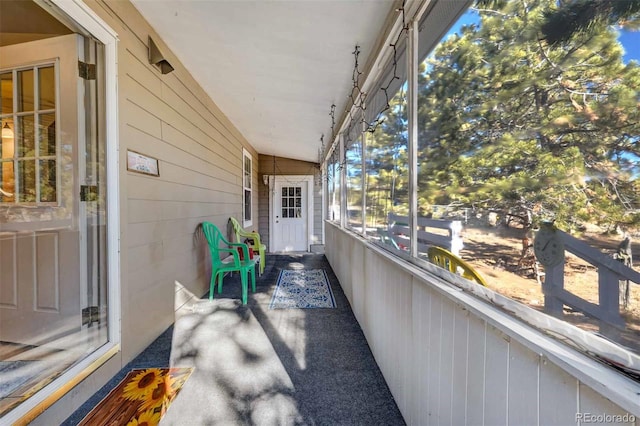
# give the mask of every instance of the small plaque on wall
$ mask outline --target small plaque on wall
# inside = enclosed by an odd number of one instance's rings
[[[127,170],[144,174],[155,176],[159,176],[159,170],[158,161],[156,158],[150,157],[134,151],[128,150],[127,153]]]

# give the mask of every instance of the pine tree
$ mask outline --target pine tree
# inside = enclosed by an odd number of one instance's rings
[[[640,0],[566,0],[559,3],[557,8],[549,9],[544,16],[544,21],[541,27],[543,37],[550,45],[566,42],[578,33],[587,32],[595,25],[619,25],[628,29],[640,29]]]
[[[598,22],[572,36],[569,41],[551,45],[543,40],[541,27],[555,6],[555,0],[512,1],[485,2],[475,10],[479,17],[479,23],[466,26],[442,42],[424,63],[419,82],[419,200],[421,213],[427,213],[430,205],[457,203],[507,214],[534,213],[539,218],[554,219],[568,228],[585,221],[609,224],[640,223],[640,196],[637,191],[640,172],[640,68],[635,61],[625,65],[622,60],[623,51],[614,28]]]
[[[367,152],[365,161],[367,173],[365,193],[367,194],[367,213],[369,226],[378,226],[384,224],[389,213],[407,215],[409,210],[408,193],[408,145],[406,95],[406,90],[402,88],[389,102],[389,108],[378,116],[379,124],[370,132],[366,133],[366,146]]]

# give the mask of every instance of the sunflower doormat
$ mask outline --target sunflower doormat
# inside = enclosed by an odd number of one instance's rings
[[[129,372],[125,378],[78,424],[95,426],[110,424],[140,426],[156,426],[192,372],[194,368],[149,368],[147,369],[135,369]]]

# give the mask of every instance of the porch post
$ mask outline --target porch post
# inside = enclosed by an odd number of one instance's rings
[[[339,150],[340,186],[339,190],[340,196],[340,224],[341,228],[346,228],[346,162],[344,144],[344,135],[342,132],[339,136]]]
[[[564,305],[560,297],[561,294],[564,289],[564,268],[565,264],[564,260],[559,264],[549,268],[545,267],[545,279],[542,287],[544,295],[544,308],[546,312],[558,318],[562,318]]]
[[[325,161],[320,164],[321,186],[322,196],[321,235],[321,244],[325,245],[325,222],[328,217],[328,209],[327,205],[328,201],[328,182],[327,162]]]
[[[362,200],[361,204],[362,212],[362,235],[366,237],[366,189],[367,185],[365,184],[366,174],[366,144],[367,134],[366,129],[367,125],[364,116],[364,110],[360,112],[362,117],[361,124],[361,159],[362,167],[361,171],[362,175],[361,180],[361,186]]]
[[[416,257],[418,253],[417,226],[418,207],[417,198],[417,153],[418,145],[417,136],[418,132],[417,121],[418,114],[417,113],[418,104],[417,100],[418,74],[417,64],[418,56],[418,34],[419,36],[418,23],[416,20],[412,20],[409,25],[407,41],[407,73],[408,83],[407,102],[408,124],[409,164],[409,203],[410,253],[412,257]]]

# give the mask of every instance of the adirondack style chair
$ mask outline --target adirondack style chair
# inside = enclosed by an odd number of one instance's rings
[[[241,242],[246,239],[254,241],[252,243],[248,243],[247,245],[259,254],[260,260],[260,276],[264,272],[265,264],[265,257],[266,245],[262,244],[261,242],[259,233],[255,232],[249,232],[243,229],[235,218],[231,217],[230,216],[229,220],[233,228],[236,237],[236,241],[240,243]]]
[[[223,279],[226,272],[239,272],[241,277],[242,291],[242,303],[246,305],[248,296],[248,279],[247,275],[250,275],[253,293],[256,291],[255,280],[255,269],[257,258],[250,259],[247,245],[242,243],[231,243],[226,240],[220,230],[213,224],[209,222],[202,222],[202,228],[210,250],[212,265],[212,270],[210,284],[210,292],[209,299],[212,300],[214,295],[215,285],[218,284],[218,293],[222,292]],[[243,260],[240,259],[238,248],[243,252]],[[222,259],[220,255],[225,253],[231,254]]]
[[[457,256],[441,247],[433,246],[428,249],[428,257],[431,262],[449,271],[457,274],[459,267],[462,271],[461,276],[472,281],[474,281],[484,286],[488,286],[483,278],[473,267]]]

